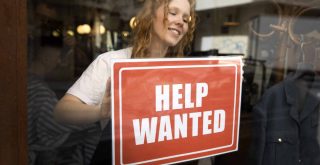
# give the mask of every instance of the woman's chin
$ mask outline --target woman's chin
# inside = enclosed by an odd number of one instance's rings
[[[170,46],[168,47],[173,47],[177,45],[180,40],[171,40],[166,43]]]

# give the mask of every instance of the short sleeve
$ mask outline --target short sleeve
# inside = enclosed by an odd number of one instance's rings
[[[99,105],[102,101],[106,88],[108,78],[110,78],[111,74],[111,59],[118,59],[131,58],[132,48],[128,48],[115,51],[109,52],[99,55],[88,67],[82,74],[80,77],[66,93],[73,95],[77,97],[85,103],[89,105]]]
[[[73,85],[67,92],[67,93],[75,96],[87,104],[92,105],[96,105],[100,104],[104,94],[106,88],[106,84],[107,80],[110,76],[110,67],[105,60],[102,59],[102,56],[98,56],[88,67],[83,73],[81,76]]]

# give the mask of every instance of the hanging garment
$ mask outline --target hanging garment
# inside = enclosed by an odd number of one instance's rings
[[[254,107],[253,112],[254,121],[253,125],[254,133],[254,139],[252,147],[252,160],[254,165],[320,165],[320,148],[317,140],[318,130],[320,94],[320,80],[317,75],[310,87],[299,84],[298,80],[293,78],[293,76],[288,76],[284,81],[274,86],[267,90],[259,103]]]

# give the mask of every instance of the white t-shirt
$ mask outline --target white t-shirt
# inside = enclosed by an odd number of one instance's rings
[[[132,48],[122,49],[117,51],[107,52],[100,55],[94,60],[82,74],[81,76],[66,93],[73,95],[77,97],[84,102],[89,105],[100,105],[102,101],[106,88],[108,78],[111,76],[111,59],[118,59],[131,58]]]

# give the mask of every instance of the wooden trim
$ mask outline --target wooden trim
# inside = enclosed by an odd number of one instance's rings
[[[27,66],[27,47],[26,8],[26,0],[11,0],[9,1],[0,1],[0,74],[1,78],[0,85],[0,137],[0,164],[20,165],[27,164],[27,108],[26,104],[27,100],[26,93],[27,86],[26,81],[27,76],[26,72]]]
[[[17,71],[16,71],[18,79],[17,91],[18,101],[18,135],[17,139],[18,139],[19,148],[18,157],[19,157],[18,162],[19,165],[27,164],[28,160],[27,153],[28,155],[27,148],[27,127],[28,129],[27,120],[27,33],[28,35],[27,28],[27,5],[26,0],[18,0],[18,6],[17,4],[18,12],[17,10],[18,16],[17,23],[18,25],[17,34]]]

